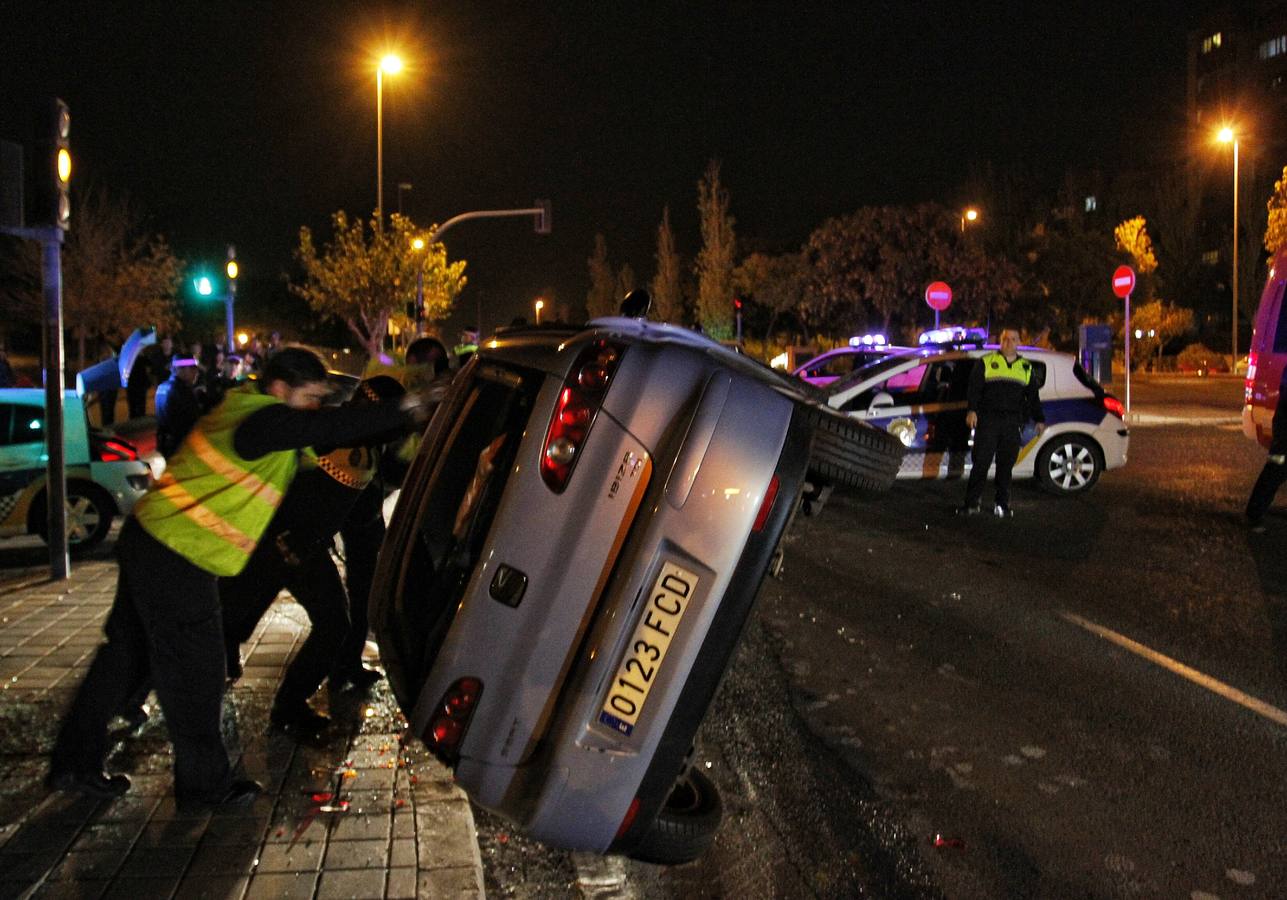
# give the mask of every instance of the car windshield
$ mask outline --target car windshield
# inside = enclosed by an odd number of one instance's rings
[[[919,356],[927,355],[929,351],[918,351],[914,350],[885,356],[857,369],[851,374],[825,387],[824,391],[829,394],[838,393],[859,382],[866,381],[898,367],[910,360]]]

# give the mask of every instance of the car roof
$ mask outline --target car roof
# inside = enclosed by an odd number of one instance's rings
[[[955,347],[940,345],[928,345],[889,355],[860,368],[822,389],[828,395],[838,394],[868,380],[874,375],[890,372],[904,363],[924,363],[941,359],[977,358],[1000,349],[998,344],[986,344],[981,346],[976,345]],[[1020,356],[1048,365],[1055,362],[1075,361],[1074,355],[1055,350],[1022,345],[1019,349]]]

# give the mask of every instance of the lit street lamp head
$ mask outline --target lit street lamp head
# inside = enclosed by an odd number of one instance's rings
[[[1234,141],[1235,137],[1233,129],[1229,126],[1225,126],[1220,129],[1217,134],[1217,140],[1224,143],[1229,143]]]
[[[386,54],[380,61],[380,69],[387,74],[397,74],[403,69],[403,62],[400,57],[395,54]]]
[[[972,222],[976,221],[979,216],[979,211],[972,207],[965,210],[965,217],[967,221]]]

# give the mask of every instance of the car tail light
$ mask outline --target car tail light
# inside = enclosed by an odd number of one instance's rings
[[[753,524],[752,532],[758,532],[763,529],[774,505],[780,484],[780,478],[775,474],[772,478],[766,490],[763,502]]]
[[[139,453],[133,445],[122,439],[114,437],[100,437],[94,440],[94,447],[98,461],[107,462],[138,461]]]
[[[1115,397],[1106,393],[1102,399],[1102,404],[1106,411],[1116,416],[1120,419],[1124,419],[1125,413],[1125,408],[1123,403]]]
[[[1258,354],[1255,350],[1248,353],[1248,362],[1245,376],[1244,389],[1244,396],[1246,401],[1250,401],[1254,388],[1255,380],[1258,364]]]
[[[560,494],[565,487],[614,374],[624,347],[605,341],[598,341],[585,348],[575,362],[559,396],[543,445],[540,468],[543,479],[552,490]]]
[[[455,681],[441,698],[423,734],[423,738],[429,749],[444,760],[453,761],[457,758],[460,746],[480,697],[483,685],[479,678],[465,677]]]

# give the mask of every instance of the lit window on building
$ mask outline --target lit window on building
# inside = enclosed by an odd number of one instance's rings
[[[1287,35],[1281,35],[1263,42],[1259,45],[1258,52],[1259,58],[1263,60],[1271,59],[1287,53]]]
[[[1089,195],[1085,197],[1084,205],[1085,212],[1094,212],[1097,208],[1097,199],[1095,195]]]
[[[1201,257],[1201,260],[1204,265],[1213,266],[1218,264],[1220,260],[1220,254],[1219,250],[1210,250],[1203,253]]]
[[[1216,32],[1203,39],[1202,46],[1202,54],[1208,54],[1221,47],[1222,43],[1222,32]]]

